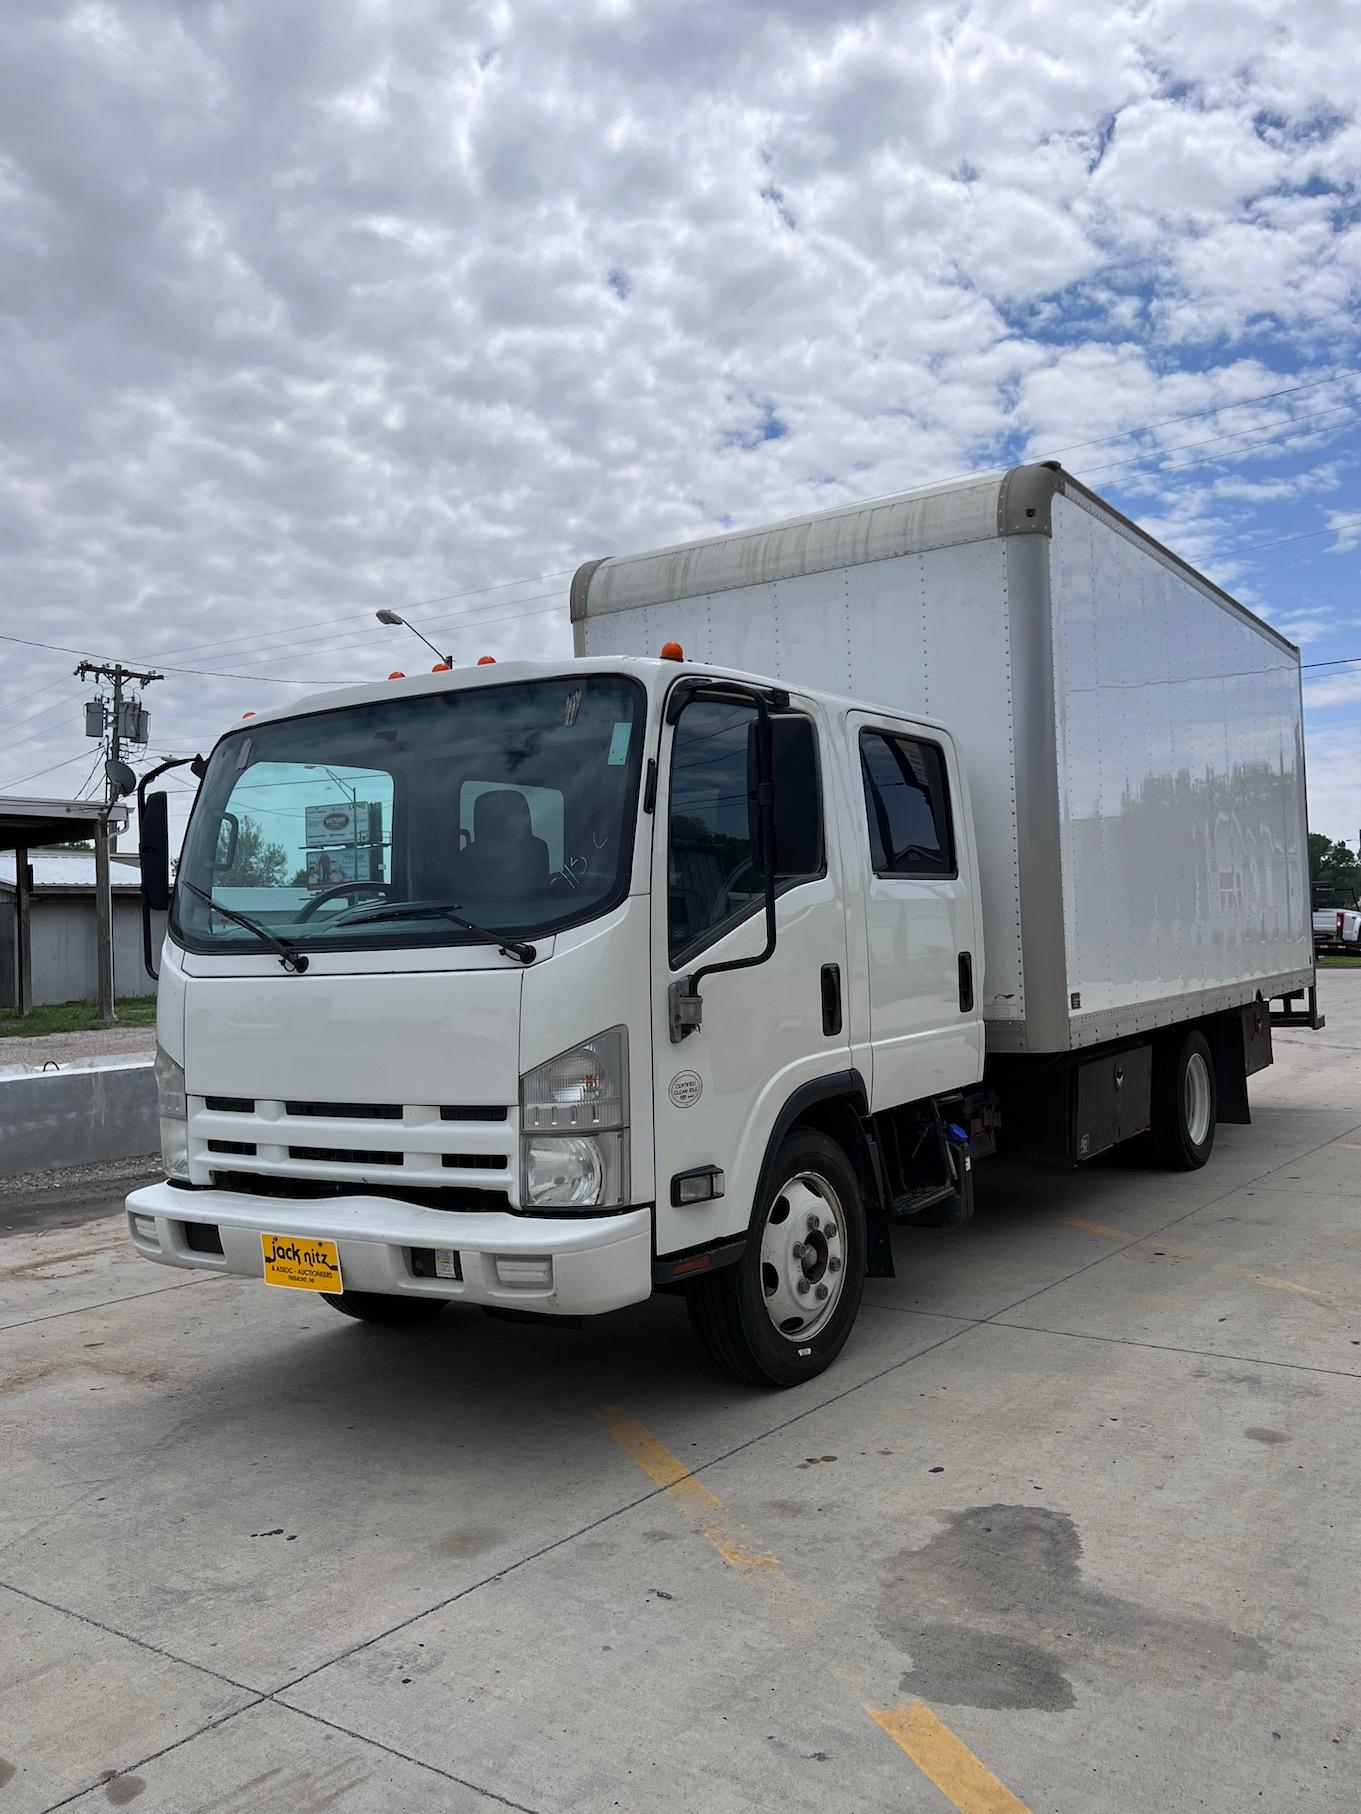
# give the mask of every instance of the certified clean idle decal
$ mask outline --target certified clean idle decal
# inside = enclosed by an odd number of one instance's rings
[[[679,1073],[671,1079],[668,1089],[668,1096],[673,1106],[683,1109],[694,1105],[701,1098],[703,1085],[698,1072],[687,1070]]]

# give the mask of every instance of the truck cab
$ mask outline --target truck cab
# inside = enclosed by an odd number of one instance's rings
[[[663,1287],[687,1292],[696,1326],[720,1362],[747,1378],[788,1385],[827,1366],[850,1333],[866,1271],[889,1271],[888,1212],[912,1193],[952,1215],[967,1214],[970,1146],[987,1136],[976,1092],[984,1071],[982,930],[970,796],[955,740],[947,726],[712,665],[634,657],[500,664],[344,690],[243,721],[209,755],[183,849],[160,965],[157,1066],[166,1181],[129,1198],[130,1235],[144,1257],[319,1291],[342,1312],[378,1322],[433,1317],[457,1302],[561,1316],[608,1312]],[[143,854],[153,881],[164,810],[148,799]]]

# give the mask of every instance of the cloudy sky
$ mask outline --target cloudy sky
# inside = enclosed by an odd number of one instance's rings
[[[567,653],[566,583],[576,562],[1062,451],[1065,464],[1301,642],[1307,663],[1361,656],[1358,293],[1361,289],[1361,38],[1351,0],[985,0],[879,6],[847,0],[525,0],[445,5],[436,0],[137,0],[52,4],[0,9],[0,787],[64,794],[97,785],[71,668],[81,653],[154,663],[152,753],[202,748],[239,715],[317,686],[418,665],[418,645],[372,621],[378,604],[406,611],[454,655]],[[1355,842],[1361,819],[1361,664],[1307,674],[1313,824]]]

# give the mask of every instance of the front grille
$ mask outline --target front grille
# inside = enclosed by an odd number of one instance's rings
[[[506,1155],[488,1154],[455,1154],[442,1155],[441,1163],[445,1169],[503,1171],[509,1166]]]
[[[291,1201],[320,1200],[354,1195],[355,1187],[341,1182],[246,1171],[216,1170],[211,1173],[213,1188],[230,1192]],[[443,1211],[476,1210],[506,1211],[510,1206],[507,1191],[463,1186],[423,1189],[365,1183],[361,1186],[364,1195],[386,1198]]]
[[[253,1114],[255,1110],[255,1100],[230,1096],[206,1096],[205,1105],[209,1111],[223,1113]]]
[[[378,1103],[343,1104],[313,1101],[287,1101],[284,1106],[289,1116],[332,1119],[356,1119],[401,1121],[404,1109],[400,1104]]]
[[[505,1122],[508,1117],[508,1109],[503,1106],[473,1105],[447,1105],[440,1108],[440,1117],[442,1121],[466,1122]]]
[[[208,1151],[219,1154],[246,1156],[257,1156],[257,1145],[252,1142],[229,1140],[211,1139],[206,1142]]]
[[[332,1164],[400,1166],[403,1162],[403,1153],[380,1150],[290,1146],[288,1152],[291,1159]]]

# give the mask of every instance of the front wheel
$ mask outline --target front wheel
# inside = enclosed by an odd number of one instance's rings
[[[859,1309],[865,1279],[866,1227],[863,1197],[857,1173],[842,1149],[827,1136],[813,1129],[795,1129],[782,1144],[753,1214],[742,1259],[714,1275],[697,1280],[688,1291],[691,1324],[720,1368],[754,1384],[783,1388],[811,1379],[830,1365],[846,1342]]]
[[[1170,1170],[1193,1170],[1205,1166],[1213,1149],[1217,1116],[1217,1095],[1213,1061],[1209,1045],[1201,1031],[1191,1031],[1178,1043],[1171,1043],[1155,1056],[1152,1109],[1152,1142],[1157,1161]]]
[[[428,1324],[436,1319],[448,1309],[448,1300],[390,1294],[350,1291],[320,1294],[329,1305],[346,1316],[359,1320],[389,1326],[406,1326]]]

